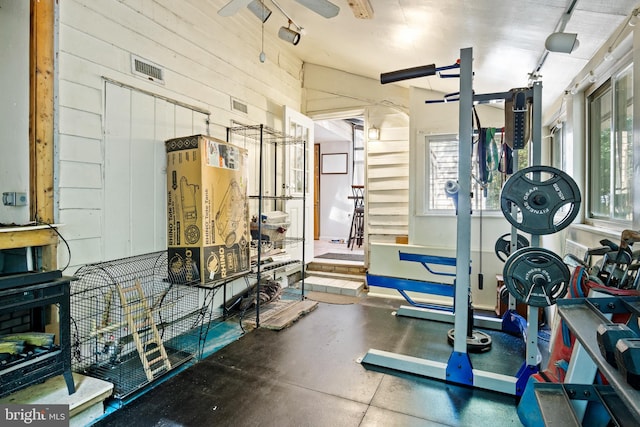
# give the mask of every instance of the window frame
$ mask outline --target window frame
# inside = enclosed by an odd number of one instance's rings
[[[450,208],[444,209],[434,209],[430,208],[431,202],[431,190],[432,186],[430,180],[431,173],[430,146],[430,142],[454,142],[459,143],[458,135],[451,133],[433,134],[423,131],[417,131],[417,153],[415,163],[417,172],[415,190],[414,196],[416,201],[414,210],[416,216],[422,216],[451,215],[455,209],[452,202]],[[482,209],[482,215],[501,217],[503,215],[499,206],[494,209]],[[525,148],[526,153],[525,155],[530,163],[529,143]],[[472,199],[473,210],[472,215],[477,214],[480,209],[476,208]],[[473,191],[475,191],[475,185],[472,181],[471,186]],[[473,150],[475,150],[475,144],[473,144]]]
[[[585,94],[586,112],[585,117],[586,122],[585,161],[586,180],[585,193],[585,223],[589,225],[618,230],[631,227],[633,223],[633,172],[629,179],[631,203],[630,219],[615,218],[614,203],[610,205],[608,215],[593,215],[593,198],[595,194],[592,190],[595,180],[591,171],[594,168],[599,169],[594,163],[594,157],[592,146],[592,120],[591,116],[593,107],[592,103],[595,98],[609,92],[611,107],[610,143],[611,163],[609,179],[610,194],[615,194],[616,182],[613,148],[616,144],[618,115],[618,105],[616,85],[622,77],[626,78],[630,74],[632,83],[634,71],[633,62],[630,57],[626,57],[615,67],[611,69],[610,75],[605,78],[601,83]],[[633,136],[630,142],[632,146],[630,150],[633,154]],[[632,97],[631,103],[633,109],[633,86],[631,90]],[[637,160],[631,158],[632,166]],[[630,118],[633,119],[633,111]],[[633,123],[631,127],[633,133]]]

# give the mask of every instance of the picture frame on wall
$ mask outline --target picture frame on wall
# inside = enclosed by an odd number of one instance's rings
[[[326,154],[322,154],[321,161],[321,174],[348,174],[348,153],[328,153]]]

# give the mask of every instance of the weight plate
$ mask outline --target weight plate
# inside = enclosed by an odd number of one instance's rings
[[[565,228],[573,221],[579,212],[581,197],[578,186],[570,176],[561,170],[547,166],[534,166],[520,170],[513,175],[506,181],[501,193],[501,208],[504,215],[509,222],[519,230],[536,235],[552,234]]]
[[[481,352],[485,352],[491,349],[492,341],[491,336],[484,332],[473,329],[470,335],[466,337],[467,347],[467,351],[477,353]],[[447,339],[449,344],[453,346],[455,337],[455,329],[450,329],[447,334]]]
[[[570,273],[568,268],[556,254],[546,249],[526,247],[515,252],[507,259],[503,271],[504,283],[507,289],[517,300],[536,307],[546,307],[554,304],[567,293],[570,280]]]
[[[509,256],[511,252],[511,233],[506,233],[498,238],[495,244],[495,252],[500,261],[505,262]],[[528,247],[530,244],[527,238],[517,233],[517,244],[516,250],[521,248]]]

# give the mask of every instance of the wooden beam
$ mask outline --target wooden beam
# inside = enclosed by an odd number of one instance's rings
[[[9,249],[42,246],[55,246],[58,242],[58,235],[53,229],[46,227],[48,228],[19,231],[0,232],[0,250],[5,249]]]
[[[54,223],[54,82],[55,78],[54,69],[54,36],[55,32],[54,23],[56,0],[31,0],[30,51],[30,127],[29,131],[30,147],[30,187],[31,203],[30,210],[31,218],[40,222]],[[43,248],[42,261],[42,268],[46,270],[56,269],[57,264],[56,240]]]

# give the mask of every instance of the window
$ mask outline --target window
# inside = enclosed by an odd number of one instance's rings
[[[561,122],[551,128],[551,142],[552,166],[558,169],[563,170],[567,170],[567,162],[565,150],[566,150],[565,142],[566,138],[566,129],[563,122]]]
[[[451,210],[455,209],[453,202],[446,194],[445,187],[447,181],[458,181],[458,138],[454,135],[425,135],[424,140],[424,169],[425,173],[423,177],[426,191],[426,197],[423,203],[423,211]],[[485,189],[477,177],[479,168],[477,157],[477,144],[474,139],[472,154],[472,175],[471,190],[473,195],[471,203],[473,210],[500,210],[500,192],[506,176],[498,170],[498,163],[503,157],[501,142],[501,134],[496,132],[493,142],[493,155],[489,156],[488,168],[489,173]],[[528,149],[518,150],[519,168],[527,167],[528,163]],[[418,194],[418,200],[422,199]]]
[[[594,219],[630,222],[632,218],[633,164],[633,82],[632,67],[629,65],[596,90],[588,99],[589,111],[589,195],[589,216]]]

